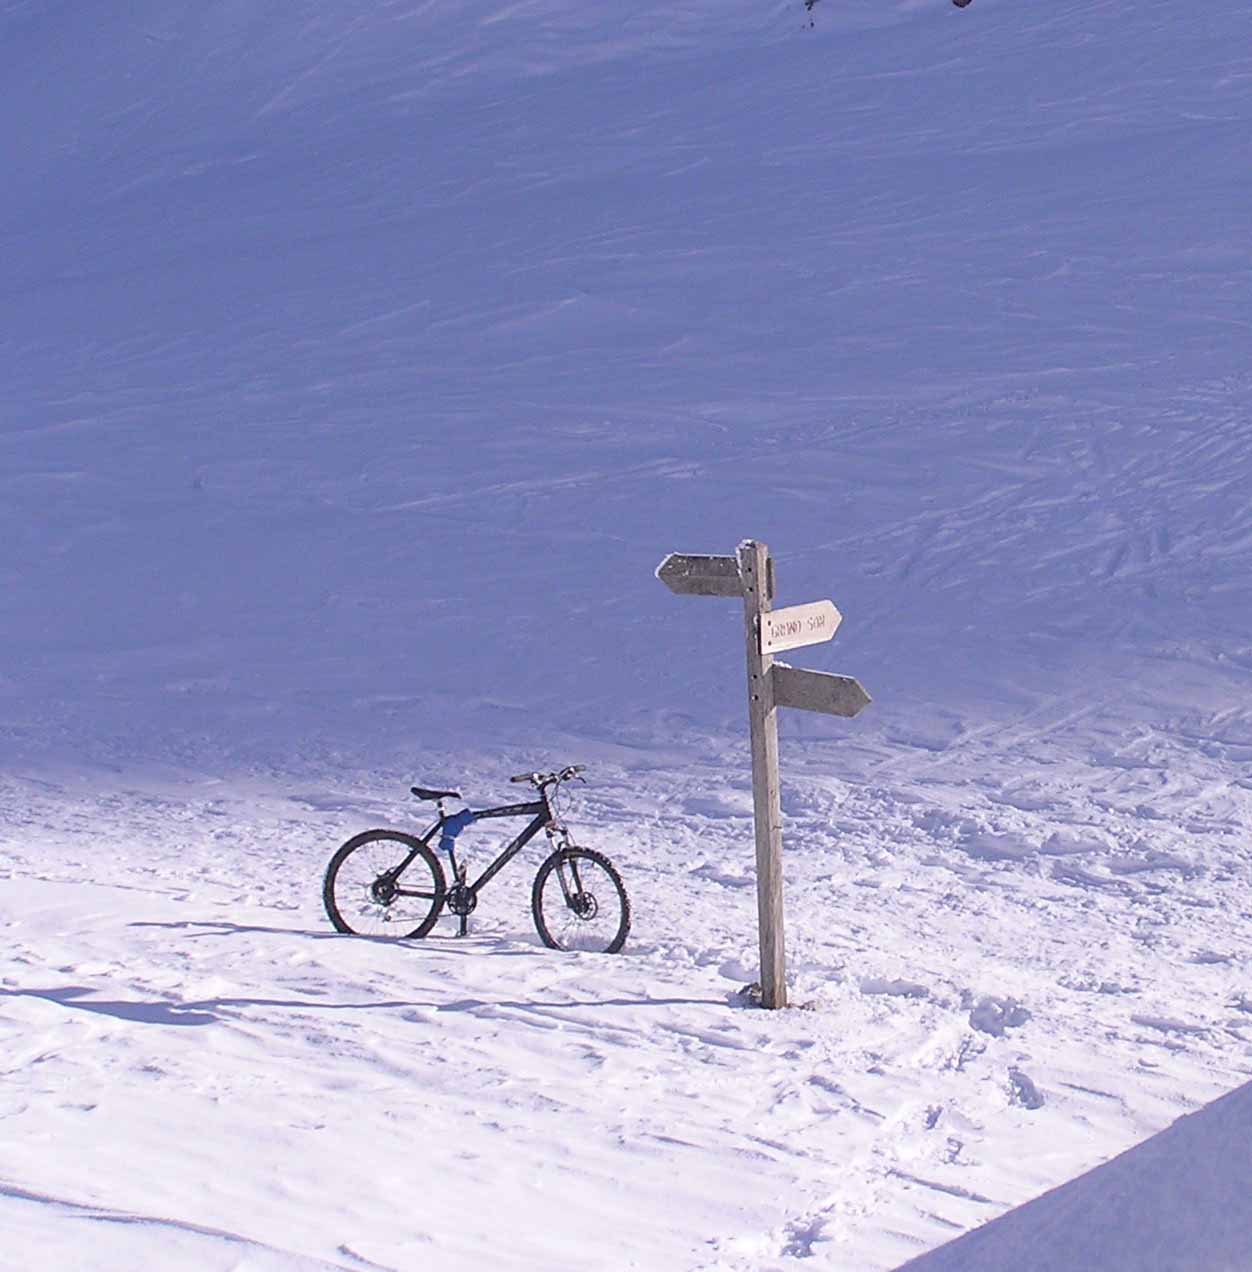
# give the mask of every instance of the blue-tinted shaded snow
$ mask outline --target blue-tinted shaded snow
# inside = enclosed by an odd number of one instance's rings
[[[10,4],[0,13],[0,141],[9,175],[0,209],[0,616],[9,646],[0,684],[17,742],[73,746],[84,731],[266,736],[280,748],[317,730],[450,732],[483,716],[598,731],[668,710],[715,724],[741,714],[735,606],[673,599],[651,577],[666,550],[730,551],[746,533],[768,539],[778,556],[782,603],[833,595],[847,619],[838,641],[807,661],[859,675],[897,726],[915,701],[954,700],[968,719],[1092,686],[1141,716],[1212,707],[1252,662],[1247,634],[1252,142],[1247,5],[1222,0],[1202,13],[1125,3],[892,7],[878,30],[868,5],[803,20],[802,5],[660,6],[619,21],[555,1],[527,6],[328,6],[282,19],[223,3],[134,7]]]

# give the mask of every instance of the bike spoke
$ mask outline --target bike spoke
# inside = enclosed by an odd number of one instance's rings
[[[335,885],[336,900],[343,918],[355,932],[364,935],[391,937],[405,936],[425,920],[437,895],[436,885],[424,860],[404,850],[404,846],[387,839],[359,846],[341,865]],[[402,875],[397,879],[395,871],[410,857]]]
[[[558,948],[574,951],[604,952],[614,945],[620,933],[624,916],[624,902],[615,878],[591,856],[574,854],[558,861],[538,888],[536,897],[537,917]]]

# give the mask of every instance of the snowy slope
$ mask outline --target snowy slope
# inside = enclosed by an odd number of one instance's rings
[[[727,550],[752,533],[778,552],[783,601],[833,594],[848,616],[840,658],[889,700],[946,697],[972,712],[1125,674],[1113,691],[1172,712],[1178,676],[1195,672],[1225,700],[1224,669],[1246,672],[1249,284],[1247,6],[1222,2],[1198,18],[1171,7],[1061,2],[1024,17],[1008,6],[894,5],[889,27],[847,30],[869,3],[804,18],[799,5],[657,6],[622,21],[554,0],[532,5],[329,6],[261,19],[229,5],[151,4],[116,16],[90,6],[7,5],[0,119],[11,178],[3,210],[4,617],[14,653],[5,676],[16,741],[38,743],[58,724],[81,733],[269,734],[268,749],[332,730],[377,734],[439,710],[530,708],[581,731],[673,710],[721,725],[740,716],[733,652],[695,672],[683,652],[734,628],[735,616],[675,602],[650,577],[665,550]]]
[[[1252,17],[1242,0],[1215,0],[1200,13],[1124,0],[951,6],[936,0],[641,3],[623,14],[561,0],[296,4],[274,14],[221,0],[103,6],[0,0],[0,905],[6,1079],[0,1097],[0,1215],[24,1247],[102,1266],[547,1268],[571,1251],[591,1267],[887,1269],[1109,1158],[1248,1078],[1252,405]],[[486,895],[471,938],[406,948],[333,938],[319,907],[319,874],[334,844],[368,824],[412,825],[409,780],[458,782],[476,806],[507,798],[510,771],[577,759],[592,765],[573,824],[623,865],[637,914],[624,957],[563,959],[537,947],[520,865]],[[794,660],[859,675],[876,701],[854,726],[791,717],[783,722],[789,954],[799,1011],[763,1018],[736,995],[755,974],[750,810],[736,606],[671,597],[651,573],[668,550],[727,552],[750,533],[774,548],[782,604],[833,596],[846,618],[837,641]]]
[[[1079,1267],[1099,1268],[1104,1272],[1180,1272],[1201,1267],[1217,1272],[1235,1272],[1247,1266],[1252,1243],[1247,1202],[1249,1187],[1247,1148],[1252,1094],[1246,1085],[1108,1163],[968,1236],[907,1264],[909,1272],[993,1272],[1010,1266],[1023,1272],[1066,1272]]]

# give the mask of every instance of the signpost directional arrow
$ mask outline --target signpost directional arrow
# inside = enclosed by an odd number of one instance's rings
[[[742,587],[736,558],[731,556],[699,555],[672,553],[665,557],[656,570],[656,577],[674,593],[720,597],[738,597],[742,595]]]
[[[833,638],[842,620],[842,616],[830,599],[771,611],[760,615],[760,648],[762,655],[829,641]]]
[[[655,571],[657,578],[676,594],[739,598],[744,594],[737,557],[732,556],[671,553],[665,557]],[[769,595],[773,596],[773,569],[771,560],[768,567],[769,581]]]
[[[775,662],[771,670],[774,703],[778,706],[814,711],[849,718],[857,716],[872,700],[859,682],[852,677],[795,668],[783,663]]]

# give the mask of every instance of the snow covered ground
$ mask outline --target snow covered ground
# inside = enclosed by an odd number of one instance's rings
[[[951,7],[936,0],[641,3],[624,15],[562,0],[324,3],[265,14],[222,0],[103,7],[0,0],[0,814],[1,1219],[11,1266],[259,1268],[586,1267],[888,1269],[1117,1154],[1249,1078],[1252,786],[1252,18],[1242,0],[1215,0],[1201,12],[1109,0]],[[509,799],[508,773],[571,760],[591,766],[570,820],[623,868],[637,917],[622,957],[561,956],[539,947],[528,914],[529,853],[486,892],[471,936],[404,947],[335,937],[320,910],[320,873],[334,845],[367,825],[413,825],[410,780],[457,783],[475,806]],[[651,575],[668,550],[728,552],[747,534],[771,543],[783,605],[832,596],[846,617],[838,639],[794,661],[858,675],[876,701],[853,725],[790,716],[782,722],[788,942],[796,1011],[759,1013],[738,992],[757,973],[739,614],[733,602],[675,599]]]
[[[780,1268],[809,1253],[824,1267],[885,1269],[1100,1161],[1247,1078],[1252,1002],[1247,996],[1246,793],[1195,806],[1197,849],[1139,819],[1144,787],[1160,792],[1160,769],[1131,762],[1076,815],[1063,789],[905,779],[840,781],[804,769],[787,783],[788,934],[796,1011],[763,1014],[738,996],[755,971],[748,787],[729,753],[704,761],[591,755],[596,780],[570,813],[576,827],[624,867],[637,923],[624,956],[559,956],[537,945],[527,906],[530,871],[518,865],[490,887],[463,943],[444,930],[412,947],[333,936],[318,907],[318,874],[329,847],[363,825],[411,825],[414,813],[380,793],[404,790],[400,772],[342,773],[300,785],[276,775],[9,778],[4,784],[5,1221],[30,1239],[15,1267],[54,1247],[91,1252],[89,1267],[161,1262],[200,1267],[332,1266],[549,1268],[568,1257],[591,1267]],[[505,768],[468,773],[481,803],[500,793]],[[1063,788],[1079,776],[1070,762],[1039,747]],[[1186,819],[1187,797],[1175,794],[1163,824]]]
[[[1231,1272],[1246,1267],[1251,1215],[1247,1203],[1249,1186],[1247,1146],[1252,1087],[1245,1085],[1108,1163],[950,1244],[907,1264],[908,1272],[986,1272],[1011,1267],[1026,1272],[1060,1272],[1077,1267],[1097,1267],[1106,1272],[1172,1272],[1200,1267]]]

